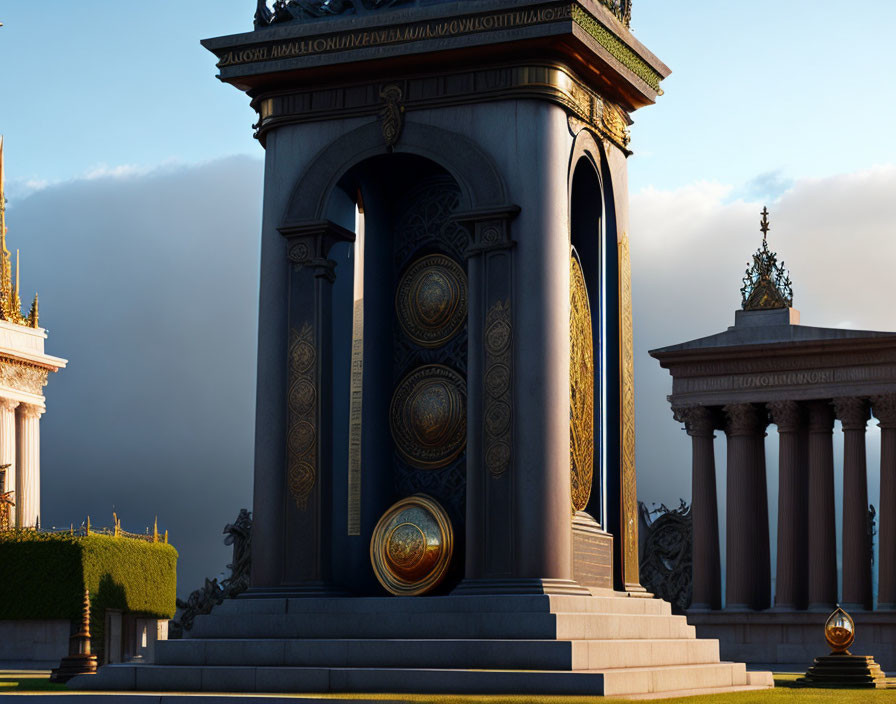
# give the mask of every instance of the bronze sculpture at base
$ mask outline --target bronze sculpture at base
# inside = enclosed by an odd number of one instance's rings
[[[50,682],[65,683],[76,676],[86,674],[96,674],[98,666],[98,657],[91,653],[89,621],[90,617],[90,611],[89,592],[85,589],[81,623],[76,633],[70,637],[69,655],[62,658],[59,666],[51,671]]]
[[[855,638],[855,625],[853,619],[842,609],[838,606],[825,623],[825,637],[832,650],[831,654],[816,658],[804,677],[797,680],[797,685],[809,687],[853,688],[888,688],[886,676],[872,656],[852,655],[848,650]]]

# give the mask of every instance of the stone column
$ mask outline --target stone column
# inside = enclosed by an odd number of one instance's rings
[[[808,404],[809,421],[808,474],[809,490],[808,515],[808,588],[810,609],[829,610],[838,602],[837,576],[833,454],[832,439],[834,419],[833,409],[828,401],[813,401]]]
[[[17,478],[16,486],[17,506],[17,525],[26,528],[33,528],[38,526],[40,511],[40,435],[39,420],[45,409],[31,404],[20,404],[16,412],[16,456]]]
[[[871,560],[871,545],[868,518],[867,474],[865,440],[866,425],[870,415],[868,402],[860,398],[851,397],[834,399],[834,405],[837,418],[841,421],[844,435],[844,482],[843,486],[842,601],[845,609],[872,609]]]
[[[332,591],[332,454],[332,285],[336,275],[336,263],[326,257],[335,241],[352,241],[355,235],[329,220],[301,226],[282,228],[281,232],[287,239],[287,255],[292,269],[290,273],[288,319],[289,336],[285,359],[287,370],[286,416],[287,424],[285,476],[280,488],[284,496],[282,586],[288,592],[305,595],[328,593]]]
[[[878,543],[878,572],[879,576],[878,595],[878,610],[896,610],[896,395],[878,396],[872,400],[874,416],[878,419],[881,430],[880,501]]]
[[[801,461],[801,430],[803,414],[800,404],[793,401],[780,401],[767,404],[773,421],[778,426],[779,442],[779,489],[776,587],[775,606],[782,609],[805,609],[808,603],[807,582],[808,558],[807,549],[808,528],[807,517],[808,496],[807,485],[807,470]]]
[[[6,482],[5,487],[0,487],[0,493],[10,491],[14,492],[12,499],[18,505],[18,494],[16,464],[16,417],[15,410],[20,402],[5,398],[0,398],[0,465],[9,465],[6,470]],[[10,526],[18,526],[17,519],[17,506],[10,508]]]
[[[715,420],[713,412],[709,408],[697,406],[674,408],[675,420],[685,423],[687,432],[692,440],[692,502],[691,506],[692,530],[692,610],[721,609],[720,553],[714,448],[714,434]]]
[[[770,568],[767,496],[765,489],[763,436],[765,425],[764,414],[753,404],[732,404],[724,407],[726,418],[728,486],[727,493],[726,607],[731,610],[764,609],[769,606]]]

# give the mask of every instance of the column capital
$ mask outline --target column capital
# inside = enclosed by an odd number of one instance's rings
[[[713,436],[713,432],[717,425],[716,415],[710,407],[702,406],[673,406],[672,409],[674,419],[679,422],[685,424],[687,434],[691,436],[698,436],[709,437]]]
[[[13,399],[5,398],[0,397],[0,410],[5,410],[9,412],[13,412],[20,404],[20,402]]]
[[[767,418],[765,412],[760,410],[756,405],[748,403],[742,404],[728,404],[723,407],[726,421],[725,426],[726,435],[757,435],[763,433],[767,423]]]
[[[799,430],[802,424],[805,414],[802,405],[796,401],[787,400],[770,402],[766,404],[771,416],[773,423],[777,425],[779,433],[795,432]]]
[[[18,407],[18,412],[23,418],[38,419],[45,412],[46,408],[32,404],[21,403]]]
[[[283,226],[278,229],[287,241],[287,258],[299,268],[306,267],[312,269],[316,277],[324,278],[332,282],[335,278],[334,270],[336,263],[326,257],[333,245],[339,242],[354,242],[355,234],[331,221],[319,221]]]
[[[824,400],[815,400],[807,403],[809,419],[809,428],[810,432],[821,433],[832,433],[834,421],[834,410],[830,401]]]
[[[879,422],[880,428],[896,428],[896,394],[889,394],[887,395],[876,396],[871,398],[872,409],[874,416]]]
[[[867,400],[859,397],[844,397],[840,398],[836,398],[832,401],[837,419],[841,421],[844,430],[865,430],[868,421],[870,417],[870,407]]]

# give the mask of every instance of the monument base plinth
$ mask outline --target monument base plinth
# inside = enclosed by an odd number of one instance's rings
[[[804,677],[797,680],[798,685],[808,687],[856,688],[888,688],[886,676],[872,656],[863,656],[844,653],[818,657],[809,669]]]

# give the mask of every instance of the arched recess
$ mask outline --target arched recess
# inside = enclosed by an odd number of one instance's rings
[[[409,122],[404,125],[400,140],[391,153],[415,155],[422,157],[440,165],[454,178],[460,188],[461,196],[458,210],[465,212],[508,207],[506,188],[491,157],[471,140],[457,133],[431,126]],[[379,122],[371,122],[339,138],[319,152],[298,182],[288,202],[281,229],[325,219],[330,195],[350,169],[373,157],[390,153],[385,144]]]
[[[595,354],[595,440],[593,489],[587,510],[609,533],[617,534],[620,451],[619,403],[620,399],[619,372],[618,257],[614,197],[605,149],[589,130],[581,130],[576,137],[570,157],[569,182],[570,245],[576,249],[588,289],[592,316],[593,347]]]

